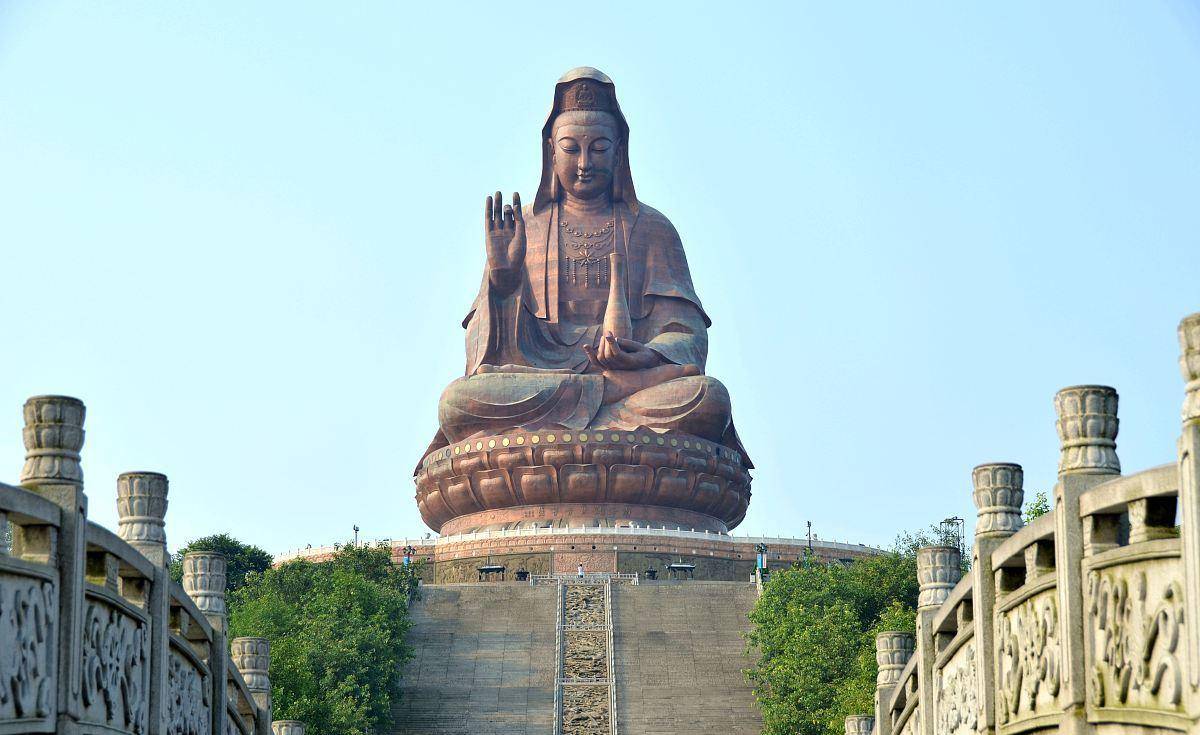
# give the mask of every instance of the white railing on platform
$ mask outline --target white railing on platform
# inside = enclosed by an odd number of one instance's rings
[[[663,537],[690,540],[718,540],[751,547],[758,544],[777,547],[811,547],[815,550],[841,550],[862,553],[879,552],[877,548],[866,545],[824,540],[791,537],[739,536],[702,531],[626,526],[616,527],[570,527],[506,529],[427,538],[407,539],[388,539],[360,542],[360,546],[384,545],[396,550],[412,545],[420,555],[432,552],[435,546],[481,540],[519,538],[551,537],[586,534],[626,537],[635,536]],[[275,555],[276,564],[300,558],[328,555],[349,544],[333,544],[291,550]]]
[[[556,618],[555,668],[554,709],[554,735],[562,735],[563,661],[565,588],[562,584],[556,588],[556,601],[557,605]]]
[[[585,572],[582,576],[576,573],[540,574],[530,575],[529,581],[531,587],[540,584],[607,584],[611,582],[624,582],[636,586],[639,582],[639,574],[633,573]]]
[[[605,586],[605,615],[607,643],[607,669],[609,689],[609,711],[610,735],[617,735],[617,697],[616,674],[614,651],[614,623],[612,605],[612,579]],[[637,582],[634,574],[633,585]]]

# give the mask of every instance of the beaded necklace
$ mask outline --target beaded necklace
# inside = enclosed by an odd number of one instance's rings
[[[598,229],[589,231],[578,228],[565,221],[560,223],[564,240],[574,255],[567,255],[564,259],[567,272],[572,284],[579,284],[582,269],[582,285],[587,289],[590,285],[601,286],[607,285],[609,278],[608,252],[615,239],[615,220],[611,219]]]

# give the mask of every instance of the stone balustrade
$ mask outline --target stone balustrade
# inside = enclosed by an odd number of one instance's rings
[[[1175,462],[1123,477],[1116,449],[1118,395],[1113,388],[1091,385],[1068,387],[1055,396],[1060,455],[1053,511],[1022,526],[1023,471],[1016,463],[989,463],[973,469],[973,495],[978,514],[970,574],[957,581],[955,550],[934,546],[918,551],[919,606],[913,647],[901,633],[880,633],[876,642],[879,667],[874,724],[867,730],[868,715],[847,718],[845,732],[881,735],[953,735],[1038,732],[1129,734],[1200,732],[1200,313],[1180,324],[1181,365],[1186,383],[1182,431]]]
[[[183,587],[169,580],[164,519],[168,484],[166,476],[150,472],[123,473],[118,479],[119,534],[88,521],[80,459],[85,408],[79,400],[58,395],[33,397],[24,406],[26,459],[19,487],[0,484],[0,537],[7,524],[12,544],[0,544],[0,735],[35,733],[107,733],[195,735],[304,735],[301,722],[272,720],[269,672],[269,645],[264,638],[242,638],[227,642],[224,605],[225,561],[219,554],[187,554]]]

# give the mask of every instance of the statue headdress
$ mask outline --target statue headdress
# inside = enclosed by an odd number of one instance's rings
[[[616,98],[615,87],[611,79],[599,70],[589,67],[579,67],[569,71],[560,78],[555,87],[554,102],[542,131],[542,142],[543,154],[541,178],[533,205],[535,214],[553,203],[553,144],[551,138],[554,122],[558,115],[564,112],[580,110],[606,112],[614,117],[618,125],[620,137],[617,166],[613,179],[613,190],[614,200],[623,201],[636,211],[638,204],[632,180],[628,154],[629,129]]]

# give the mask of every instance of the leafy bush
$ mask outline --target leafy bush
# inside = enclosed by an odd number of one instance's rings
[[[1026,503],[1024,510],[1024,522],[1027,524],[1039,517],[1049,513],[1052,509],[1046,492],[1038,491],[1036,496]]]
[[[747,672],[762,710],[766,735],[842,735],[845,716],[872,712],[877,668],[874,645],[875,633],[887,630],[914,631],[917,598],[916,549],[925,545],[958,545],[957,532],[935,526],[928,530],[900,535],[891,553],[856,560],[849,564],[811,562],[773,573],[751,615],[752,629],[747,638],[758,663]]]
[[[300,719],[307,724],[310,735],[360,735],[391,731],[391,709],[399,694],[399,670],[412,653],[404,640],[409,624],[408,601],[415,588],[419,568],[392,566],[389,549],[346,546],[338,551],[330,561],[316,563],[298,559],[261,572],[247,573],[244,585],[229,596],[231,636],[259,636],[268,638],[271,646],[271,677],[275,719]]]

